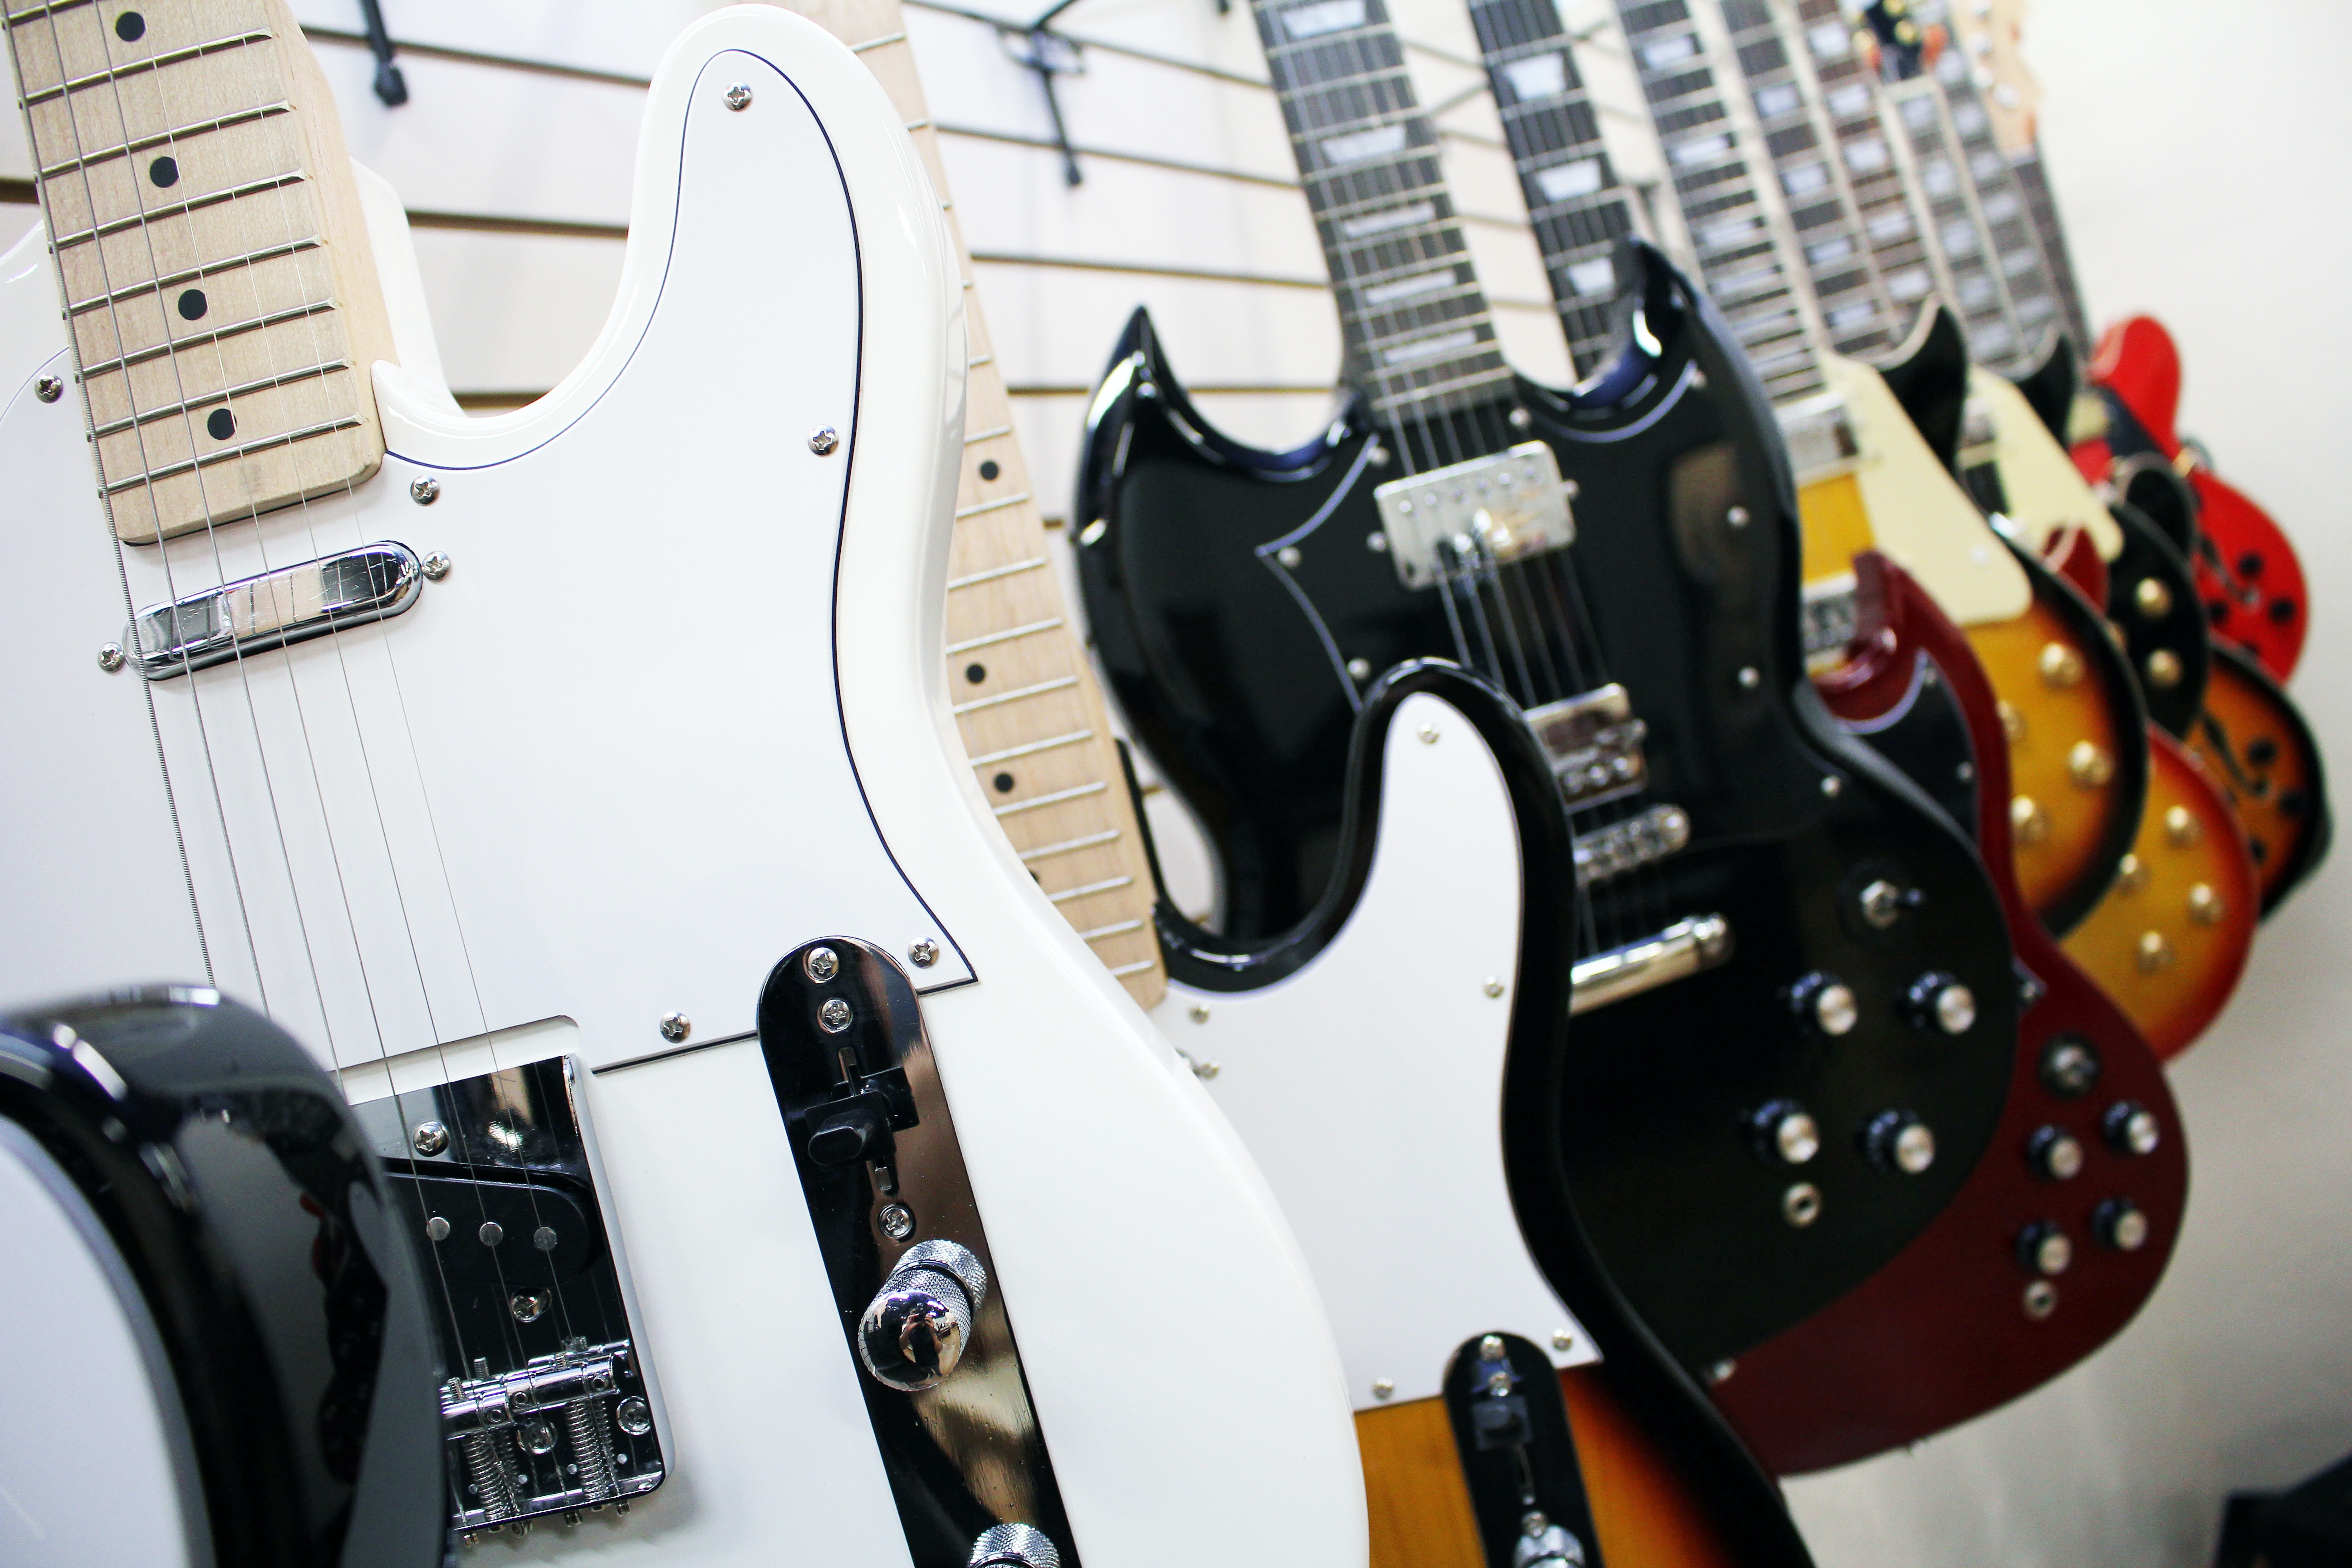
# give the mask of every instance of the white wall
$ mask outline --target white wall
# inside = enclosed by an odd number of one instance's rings
[[[1822,1568],[2172,1567],[2207,1563],[2224,1491],[2290,1482],[2352,1447],[2352,1366],[2336,1348],[2352,1303],[2352,1149],[2339,1108],[2352,1100],[2352,1058],[2332,1037],[2352,984],[2327,954],[2352,952],[2352,851],[2347,851],[2265,929],[2239,1002],[2174,1074],[2193,1143],[2194,1194],[2175,1265],[2152,1306],[2106,1352],[2038,1394],[1923,1447],[1790,1487]],[[2299,696],[2333,755],[2352,760],[2352,688],[2334,684],[2352,638],[2352,533],[2336,525],[2331,479],[2347,414],[2338,365],[2352,364],[2352,307],[2340,280],[2352,236],[2342,172],[2352,162],[2351,5],[2333,0],[2041,0],[2025,47],[2044,84],[2047,153],[2094,314],[2155,310],[2180,339],[2189,371],[2185,424],[2295,532],[2318,606]],[[1210,0],[1082,0],[1065,20],[1069,33],[1165,58],[1090,49],[1086,75],[1064,81],[1064,110],[1081,145],[1197,166],[1189,173],[1089,155],[1083,186],[1063,185],[1055,154],[1022,142],[1046,133],[1042,100],[987,27],[919,8],[908,14],[967,234],[989,261],[979,278],[1048,513],[1063,510],[1086,387],[1129,307],[1150,302],[1187,380],[1231,388],[1202,401],[1243,438],[1283,444],[1319,424],[1339,356],[1336,323],[1244,7],[1221,18]],[[419,247],[446,362],[461,394],[524,395],[552,384],[592,341],[611,300],[641,89],[664,42],[708,0],[385,0],[395,35],[478,58],[408,55],[411,104],[385,111],[367,91],[367,57],[349,43],[320,41],[355,153],[394,179],[413,210],[499,226],[419,227]],[[1490,106],[1474,94],[1447,113],[1447,157],[1508,353],[1530,374],[1568,376]],[[1637,177],[1658,167],[1603,0],[1568,0],[1572,25],[1601,24],[1588,67],[1621,166]],[[1475,86],[1468,32],[1455,0],[1392,0],[1427,101]],[[296,0],[306,24],[351,33],[357,0]],[[0,180],[28,174],[13,115],[0,115]],[[1244,274],[1260,281],[1211,280],[1069,266],[1076,261]],[[32,218],[22,205],[0,205],[0,244]],[[1188,904],[1207,896],[1197,864],[1178,860]]]
[[[2172,1069],[2190,1139],[2192,1189],[2186,1226],[2169,1274],[2143,1316],[2101,1355],[2032,1397],[1916,1450],[1793,1485],[1790,1493],[1824,1568],[2066,1565],[2162,1568],[2210,1563],[2224,1492],[2292,1483],[2352,1449],[2352,1060],[2344,1028],[2352,999],[2352,853],[2342,850],[2263,928],[2239,996],[2215,1029]],[[2315,614],[2294,692],[2339,771],[2352,767],[2352,548],[2336,465],[2352,402],[2341,368],[2352,363],[2352,301],[2343,280],[2352,229],[2345,172],[2352,149],[2352,100],[2342,73],[2352,54],[2352,7],[2333,0],[2037,0],[2023,43],[2044,89],[2043,141],[2094,319],[2146,310],[2167,321],[2185,363],[2184,427],[2204,437],[2222,470],[2263,501],[2292,533],[2309,576]]]

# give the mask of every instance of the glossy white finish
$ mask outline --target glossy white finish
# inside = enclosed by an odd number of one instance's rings
[[[16,1568],[175,1568],[211,1562],[201,1500],[179,1459],[193,1463],[157,1338],[125,1263],[65,1173],[15,1121],[0,1119],[0,1321],[9,1329],[0,1335],[0,1560]]]
[[[1562,1367],[1595,1358],[1592,1345],[1534,1266],[1514,1221],[1500,1146],[1501,1089],[1518,952],[1520,870],[1515,823],[1500,770],[1475,729],[1450,704],[1425,693],[1402,703],[1387,734],[1377,855],[1360,901],[1333,943],[1296,976],[1256,992],[1223,994],[1174,986],[1153,1016],[1195,1062],[1216,1064],[1209,1091],[1248,1144],[1289,1217],[1325,1295],[1357,1409],[1376,1407],[1381,1381],[1396,1401],[1437,1395],[1448,1359],[1466,1339],[1499,1329],[1533,1340]]]
[[[1971,367],[1969,395],[1986,404],[1994,416],[1994,448],[2009,517],[2029,547],[2041,551],[2062,528],[2072,525],[2085,529],[2102,560],[2113,561],[2122,552],[2122,530],[2020,390],[2002,376],[1979,367]]]
[[[1939,462],[1876,369],[1859,362],[1826,355],[1822,366],[1829,385],[1844,398],[1863,448],[1855,469],[1876,546],[1927,587],[1944,611],[1963,626],[2009,620],[2023,614],[2031,603],[2031,587],[2022,571],[1952,475]]]
[[[676,1470],[627,1520],[535,1533],[515,1556],[691,1565],[907,1561],[758,1049],[743,1035],[768,966],[803,941],[840,931],[902,952],[922,936],[947,943],[924,1013],[1081,1557],[1100,1565],[1190,1563],[1205,1538],[1237,1563],[1356,1568],[1367,1554],[1361,1482],[1338,1359],[1306,1265],[1246,1152],[1192,1077],[1022,871],[970,775],[943,693],[940,616],[961,405],[961,308],[933,196],[883,94],[859,62],[812,25],[773,7],[741,7],[689,28],[652,86],[622,291],[594,351],[551,396],[506,416],[465,421],[411,371],[376,368],[392,458],[359,492],[239,525],[168,556],[177,590],[382,536],[450,553],[456,569],[396,619],[168,684],[98,675],[89,654],[121,622],[121,590],[56,605],[68,677],[110,715],[88,724],[60,706],[52,750],[132,733],[155,696],[221,984],[257,1001],[256,958],[279,1018],[337,1066],[549,1021],[604,1068],[662,1049],[660,1015],[687,1012],[698,1050],[593,1078],[587,1094],[675,1447]],[[66,797],[46,821],[0,812],[0,858],[28,916],[114,825]],[[11,511],[10,570],[112,572],[77,427],[55,440],[85,466],[79,497],[60,479],[47,531]],[[134,914],[167,927],[182,898],[173,858],[128,884]],[[152,551],[128,553],[141,604],[168,594]],[[62,988],[0,952],[0,994]],[[122,900],[108,921],[51,944],[63,952],[122,928]],[[429,472],[443,487],[429,509],[409,500],[410,480]],[[805,441],[823,424],[844,444],[823,458]]]

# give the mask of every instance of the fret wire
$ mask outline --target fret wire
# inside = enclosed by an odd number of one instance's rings
[[[195,121],[141,136],[126,143],[72,158],[37,171],[37,178],[47,179],[157,146],[290,112],[291,104],[283,101],[200,121]]]
[[[214,331],[161,343],[111,359],[83,364],[79,374],[86,382],[168,355],[181,348],[197,344],[211,344],[235,336],[301,319],[335,309],[331,301],[320,301],[294,307],[227,325]]]
[[[18,101],[25,109],[91,87],[117,82],[124,79],[231,48],[271,41],[273,35],[264,29],[201,43],[106,69],[25,94]]]
[[[239,198],[304,183],[305,175],[300,171],[277,175],[182,201],[151,212],[142,212],[52,240],[52,249],[62,250],[134,229],[152,222],[210,208]]]
[[[355,415],[273,435],[258,441],[217,449],[193,458],[184,459],[110,483],[103,488],[100,494],[109,498],[124,490],[259,452],[361,426],[364,422]]]
[[[227,402],[233,398],[351,368],[348,361],[340,359],[250,381],[215,393],[204,394],[150,409],[92,428],[92,438],[101,438],[159,419]]]
[[[193,267],[67,305],[68,315],[78,315],[146,293],[226,272],[238,267],[317,249],[323,243],[315,236],[238,256]]]

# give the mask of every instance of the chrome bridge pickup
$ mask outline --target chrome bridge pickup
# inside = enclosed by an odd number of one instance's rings
[[[421,563],[405,545],[386,541],[212,588],[139,611],[125,637],[143,676],[156,681],[399,614],[412,606],[425,580]]]
[[[1571,1016],[1634,996],[1715,967],[1729,958],[1734,948],[1729,922],[1718,913],[1687,918],[1652,936],[1576,962],[1572,970]]]
[[[416,1238],[428,1286],[440,1293],[434,1315],[444,1365],[455,1372],[440,1391],[446,1458],[456,1528],[469,1540],[483,1532],[526,1534],[538,1518],[628,1507],[664,1481],[667,1468],[610,1231],[604,1215],[577,1092],[580,1068],[566,1056],[361,1103],[352,1108],[387,1175],[396,1217]]]
[[[1647,784],[1646,760],[1643,749],[1647,725],[1633,715],[1628,693],[1614,682],[1589,692],[1528,710],[1527,719],[1549,755],[1570,810],[1595,805],[1641,789]]]
[[[1580,882],[1590,888],[1663,859],[1685,847],[1691,839],[1691,823],[1687,812],[1676,805],[1666,804],[1650,807],[1622,821],[1575,836],[1574,857]]]
[[[1832,392],[1796,402],[1779,411],[1779,420],[1796,483],[1799,489],[1853,468],[1861,457],[1861,442],[1843,397]]]
[[[1476,458],[1383,483],[1372,492],[1393,565],[1400,580],[1409,590],[1434,586],[1454,574],[1564,548],[1576,537],[1570,504],[1570,488],[1562,482],[1554,451],[1543,441],[1528,441],[1490,457]]]

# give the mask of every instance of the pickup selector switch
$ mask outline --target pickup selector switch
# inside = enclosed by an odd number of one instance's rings
[[[908,1393],[935,1386],[955,1369],[969,1341],[974,1321],[986,1298],[988,1279],[985,1268],[969,1249],[952,1242],[935,1239],[919,1243],[902,1256],[860,1319],[856,1342],[862,1363],[879,1382]]]
[[[1968,1032],[1977,1020],[1977,1004],[1971,990],[1948,973],[1930,970],[1915,980],[1906,994],[1906,1010],[1913,1027],[1956,1037]]]
[[[1853,1031],[1859,1020],[1859,1005],[1853,991],[1833,974],[1818,971],[1806,974],[1790,988],[1791,1007],[1809,1027],[1828,1037],[1840,1037]]]
[[[1864,1128],[1861,1140],[1864,1153],[1875,1164],[1888,1173],[1916,1176],[1923,1173],[1932,1166],[1936,1154],[1936,1142],[1931,1129],[1914,1111],[1890,1109],[1876,1115]]]

